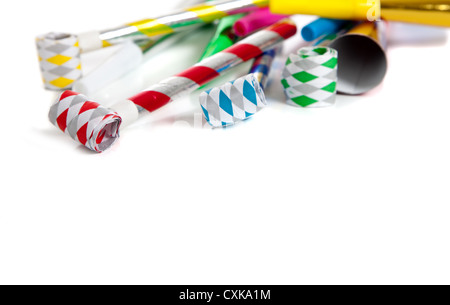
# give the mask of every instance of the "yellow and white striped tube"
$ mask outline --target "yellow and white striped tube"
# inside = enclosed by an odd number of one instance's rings
[[[135,22],[113,29],[102,31],[93,31],[82,33],[77,35],[53,33],[43,35],[37,38],[37,42],[40,64],[46,88],[54,90],[69,89],[81,76],[80,54],[129,41],[132,41],[141,46],[144,51],[169,35],[177,32],[186,31],[228,16],[254,11],[260,8],[268,6],[270,0],[229,0],[227,1],[212,1],[170,14],[152,19],[148,19]]]
[[[142,20],[137,22],[130,23],[124,26],[100,32],[98,38],[97,45],[105,46],[118,43],[126,39],[138,40],[158,36],[165,35],[188,30],[200,25],[211,23],[216,20],[229,16],[244,13],[251,12],[269,5],[269,0],[231,0],[226,1],[210,1],[206,3],[191,7],[187,9],[155,18]]]
[[[90,31],[76,35],[78,39],[80,52],[85,53],[113,45],[120,44],[127,41],[142,42],[148,41],[152,44],[154,44],[164,37],[171,34],[190,30],[202,25],[214,22],[214,21],[225,17],[254,11],[269,6],[269,0],[228,0],[226,1],[212,1],[159,17],[133,22],[116,28],[99,31]]]

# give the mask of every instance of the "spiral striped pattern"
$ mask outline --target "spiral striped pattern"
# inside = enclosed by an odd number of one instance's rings
[[[133,40],[171,34],[176,32],[185,31],[201,25],[210,23],[214,21],[225,17],[254,11],[269,5],[269,0],[231,0],[226,1],[219,1],[206,3],[189,8],[180,12],[170,14],[152,19],[147,19],[131,23],[124,26],[104,31],[100,33],[100,38],[103,42],[104,46],[115,44],[129,38]]]
[[[165,80],[158,84],[153,86],[130,99],[132,102],[148,111],[152,112],[165,105],[181,94],[191,92],[196,89],[217,77],[223,72],[241,63],[257,57],[261,55],[266,51],[271,49],[286,39],[295,35],[297,29],[294,23],[287,19],[255,34],[227,49],[213,56],[206,59],[189,69],[175,76]]]
[[[119,130],[122,120],[118,114],[108,109],[103,107],[99,104],[88,100],[88,98],[80,94],[70,91],[65,91],[51,108],[49,114],[49,118],[51,122],[62,131],[72,137],[72,139],[92,150],[101,153],[113,145],[119,137]]]

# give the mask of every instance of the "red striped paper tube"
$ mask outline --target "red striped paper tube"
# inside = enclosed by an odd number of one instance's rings
[[[272,49],[285,40],[295,35],[297,30],[296,26],[290,19],[286,19],[276,24],[258,32],[252,35],[233,46],[215,55],[205,59],[199,63],[177,75],[164,80],[157,84],[132,97],[127,100],[112,107],[110,114],[118,114],[124,125],[129,125],[139,118],[139,113],[146,111],[152,112],[164,106],[174,99],[183,94],[187,94],[204,85],[217,77],[222,73],[244,62],[262,55],[266,51]],[[110,141],[96,145],[94,149],[87,145],[87,147],[98,152],[101,152],[111,147],[114,142],[110,139],[119,136],[118,129],[120,125],[118,123],[117,130],[113,130],[104,137]],[[52,121],[57,127],[58,117],[54,117]],[[99,142],[98,139],[91,139],[94,143]],[[57,102],[52,108],[59,107]],[[60,103],[65,100],[60,98],[58,102]]]
[[[271,49],[286,39],[295,35],[297,29],[294,23],[289,19],[285,20],[256,33],[233,46],[217,54],[202,61],[191,68],[173,77],[167,79],[130,98],[132,102],[146,110],[152,112],[165,105],[178,96],[193,91],[219,76],[223,72],[244,62],[262,55],[264,51]]]

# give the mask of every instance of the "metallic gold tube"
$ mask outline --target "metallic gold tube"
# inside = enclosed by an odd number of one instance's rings
[[[383,19],[391,21],[397,21],[430,25],[450,27],[450,0],[381,0],[381,15]]]

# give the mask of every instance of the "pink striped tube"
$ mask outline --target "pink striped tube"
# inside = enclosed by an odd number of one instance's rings
[[[278,15],[272,14],[268,8],[263,8],[246,16],[242,18],[236,22],[233,28],[237,36],[242,37],[246,36],[253,32],[265,27],[272,25],[288,17],[289,16],[283,15]]]

